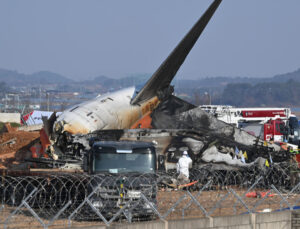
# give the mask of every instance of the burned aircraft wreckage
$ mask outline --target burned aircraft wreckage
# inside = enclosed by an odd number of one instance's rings
[[[151,129],[129,129],[101,130],[88,134],[81,134],[73,135],[67,132],[59,133],[52,133],[52,138],[55,139],[55,145],[57,155],[60,160],[72,161],[81,164],[85,153],[90,149],[91,144],[95,141],[126,141],[130,140],[135,141],[151,142],[155,144],[157,153],[158,164],[158,168],[171,174],[175,172],[176,164],[183,150],[187,150],[193,161],[193,169],[203,172],[206,177],[208,172],[212,176],[218,176],[213,179],[223,179],[228,173],[227,184],[247,181],[249,183],[253,182],[260,176],[266,176],[274,182],[286,185],[289,184],[289,174],[288,163],[290,159],[290,153],[280,149],[279,145],[271,144],[265,146],[263,141],[253,136],[242,130],[218,120],[210,114],[169,94],[169,96],[151,113]],[[268,160],[273,168],[272,173],[276,170],[277,174],[269,174],[266,165],[266,160]],[[247,155],[247,159],[242,163],[241,156],[245,151]],[[238,172],[240,181],[232,180],[235,179]],[[230,172],[235,172],[234,175]]]
[[[93,100],[75,106],[63,112],[58,118],[54,115],[48,120],[44,122],[44,127],[52,145],[48,149],[48,153],[60,166],[66,163],[81,164],[85,153],[90,147],[91,141],[112,140],[116,141],[127,140],[137,140],[155,143],[158,156],[158,167],[168,171],[172,171],[183,150],[188,150],[189,154],[193,160],[193,168],[204,168],[208,171],[243,171],[247,173],[255,167],[264,172],[266,160],[271,160],[276,165],[289,160],[288,152],[280,150],[279,146],[272,144],[265,146],[261,140],[243,131],[218,120],[214,117],[191,104],[172,95],[174,90],[170,84],[183,62],[219,6],[222,0],[215,0],[202,16],[147,82],[141,90],[130,88],[98,97]],[[244,151],[248,155],[245,163],[240,160]],[[148,125],[141,125],[140,120],[147,120]]]

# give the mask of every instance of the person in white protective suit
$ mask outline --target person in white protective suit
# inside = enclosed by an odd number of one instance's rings
[[[192,164],[192,160],[189,156],[187,152],[188,151],[184,151],[182,157],[178,160],[177,167],[177,173],[179,173],[179,175],[177,179],[178,183],[178,185],[185,184],[189,183],[189,168],[190,168]]]

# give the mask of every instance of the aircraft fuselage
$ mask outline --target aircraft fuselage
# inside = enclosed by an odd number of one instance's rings
[[[155,108],[159,102],[157,97],[148,100],[140,105],[134,105],[130,104],[132,97],[135,92],[135,87],[131,87],[114,92],[105,94],[83,103],[76,105],[65,111],[58,117],[54,127],[54,132],[62,132],[66,131],[72,134],[83,134],[90,133],[97,130],[104,129],[127,129],[129,128],[144,115]]]

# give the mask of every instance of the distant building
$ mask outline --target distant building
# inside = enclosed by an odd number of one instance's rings
[[[31,104],[30,106],[29,104],[29,109],[38,110],[39,110],[41,106],[38,104]]]

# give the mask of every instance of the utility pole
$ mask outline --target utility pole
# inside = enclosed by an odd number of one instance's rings
[[[47,111],[49,111],[49,93],[47,91]]]

